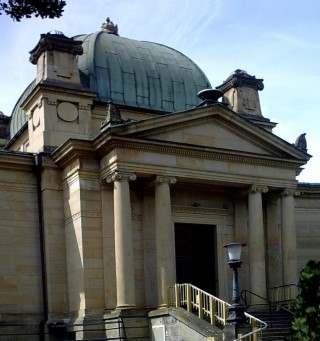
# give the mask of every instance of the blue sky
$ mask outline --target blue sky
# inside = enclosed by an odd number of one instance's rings
[[[265,87],[260,96],[263,115],[278,124],[273,133],[293,144],[300,133],[306,133],[308,152],[313,156],[298,179],[304,182],[320,182],[320,107],[318,103],[320,88],[319,82],[320,38],[320,2],[316,0],[309,0],[304,3],[297,0],[268,0],[201,0],[195,1],[183,0],[120,0],[116,1],[104,0],[66,0],[67,4],[62,18],[45,20],[37,18],[27,19],[17,22],[4,15],[0,16],[1,47],[0,62],[1,67],[0,88],[0,111],[9,115],[22,92],[35,77],[37,68],[29,62],[29,52],[37,43],[41,33],[57,30],[70,37],[79,34],[99,31],[102,24],[108,16],[118,27],[121,36],[144,41],[153,41],[175,48],[194,60],[207,75],[213,87],[218,86],[236,69],[242,69],[259,78],[263,78]]]

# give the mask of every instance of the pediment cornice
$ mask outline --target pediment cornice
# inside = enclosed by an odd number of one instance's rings
[[[63,167],[71,162],[75,159],[80,159],[89,158],[99,160],[112,151],[118,149],[124,149],[142,151],[163,154],[168,154],[190,158],[213,160],[242,164],[259,166],[260,165],[279,168],[294,169],[298,175],[300,171],[300,167],[304,165],[306,161],[302,159],[275,155],[272,156],[261,154],[202,146],[164,141],[142,138],[122,136],[114,136],[108,133],[100,136],[94,140],[82,140],[70,139],[53,153],[53,159],[58,165]]]
[[[282,157],[272,157],[264,155],[260,155],[234,151],[232,150],[222,150],[222,149],[173,143],[153,140],[133,139],[117,136],[109,140],[107,144],[103,145],[100,140],[100,146],[96,146],[99,151],[100,157],[107,154],[113,150],[118,148],[132,150],[136,150],[150,152],[155,152],[161,154],[169,154],[193,158],[213,160],[228,162],[243,163],[245,164],[258,165],[291,169],[297,169],[305,163],[300,160],[285,159]]]
[[[136,138],[153,139],[156,134],[166,133],[172,131],[205,123],[218,125],[231,132],[238,137],[262,148],[266,151],[279,157],[298,159],[306,161],[310,159],[311,155],[307,154],[281,138],[244,117],[219,104],[208,107],[195,109],[185,112],[164,115],[159,117],[131,123],[124,125],[115,127],[110,130],[110,134]]]

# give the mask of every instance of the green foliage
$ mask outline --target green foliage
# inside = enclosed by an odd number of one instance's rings
[[[290,334],[287,339],[289,341],[320,341],[320,261],[309,261],[300,274],[299,282],[300,292],[295,303],[295,314],[292,323]]]
[[[2,12],[8,15],[15,20],[19,21],[23,18],[31,18],[33,14],[35,17],[48,18],[57,18],[61,17],[66,2],[61,0],[9,0],[5,2],[0,0],[0,16]]]

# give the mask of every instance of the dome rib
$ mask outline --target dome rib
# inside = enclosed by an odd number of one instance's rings
[[[80,70],[89,78],[89,86],[91,90],[97,92],[99,100],[105,102],[110,100],[117,104],[166,112],[175,112],[190,109],[200,103],[197,94],[200,90],[212,87],[205,75],[193,61],[181,53],[167,46],[150,42],[139,41],[121,37],[101,31],[88,35],[75,37],[78,40],[82,40],[85,53],[78,57]]]

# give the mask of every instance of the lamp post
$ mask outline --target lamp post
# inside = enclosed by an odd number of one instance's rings
[[[237,325],[241,325],[245,323],[247,319],[245,315],[245,306],[239,304],[240,298],[240,294],[238,278],[238,268],[240,268],[242,263],[240,259],[242,247],[247,244],[235,243],[231,243],[223,245],[227,249],[230,261],[228,263],[230,267],[233,271],[233,285],[232,304],[229,308],[229,314],[226,320],[228,324]]]

